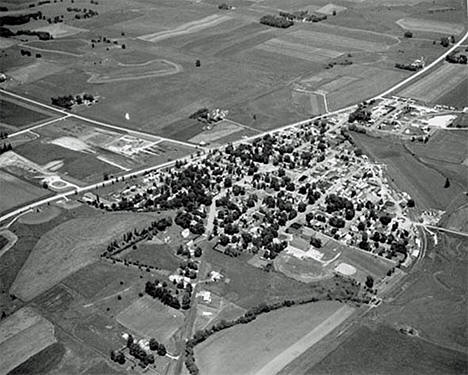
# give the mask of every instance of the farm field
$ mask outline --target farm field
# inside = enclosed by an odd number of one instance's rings
[[[30,357],[56,342],[54,334],[54,326],[47,320],[38,314],[31,308],[23,308],[0,323],[0,335],[1,339],[0,344],[0,372],[5,374],[20,365]]]
[[[453,89],[447,92],[437,99],[437,103],[440,104],[451,106],[462,109],[465,107],[468,107],[468,79],[462,79]]]
[[[361,328],[343,344],[317,365],[303,372],[303,374],[326,375],[335,374],[339,375],[352,373],[359,374],[377,373],[382,374],[393,374],[397,372],[433,375],[444,374],[460,374],[466,371],[468,364],[464,354],[446,349],[419,339],[402,335],[396,330],[386,326],[378,326],[375,330],[365,327]]]
[[[464,65],[446,63],[439,68],[434,72],[406,88],[398,94],[405,97],[409,97],[420,100],[424,102],[437,104],[439,99],[449,92],[463,81],[468,72],[468,68]]]
[[[64,14],[64,23],[50,25],[42,20],[33,20],[26,27],[50,32],[58,38],[51,41],[38,41],[31,37],[22,47],[43,54],[45,58],[28,59],[20,55],[18,45],[7,48],[10,56],[3,58],[6,74],[12,78],[6,87],[48,103],[53,96],[88,92],[100,98],[96,105],[75,110],[96,119],[181,140],[188,140],[203,134],[203,129],[187,121],[188,115],[203,107],[228,109],[230,119],[259,130],[270,129],[325,112],[326,108],[322,95],[312,92],[325,90],[329,110],[337,109],[359,100],[365,100],[407,76],[407,72],[394,70],[394,62],[409,62],[423,54],[429,62],[444,50],[423,39],[435,35],[425,31],[417,31],[422,40],[403,39],[403,29],[396,22],[403,19],[405,26],[427,28],[428,21],[421,14],[434,18],[428,12],[429,4],[403,0],[404,7],[388,7],[386,2],[352,2],[333,4],[320,1],[311,2],[296,1],[286,4],[276,1],[266,1],[262,5],[240,1],[228,12],[219,10],[213,1],[185,4],[162,1],[155,6],[149,0],[131,2],[132,13],[118,13],[130,5],[119,1],[104,0],[90,7],[99,12],[98,16],[86,20],[73,17],[62,3],[45,4],[35,7],[49,17]],[[317,23],[298,23],[286,30],[270,28],[257,22],[261,16],[270,13],[277,13],[278,9],[293,11],[304,9],[330,15],[327,20]],[[315,87],[309,95],[299,94],[293,82],[325,73],[330,74],[328,81],[320,82],[325,88]],[[438,28],[460,32],[462,10],[456,3],[450,15],[454,20],[451,25],[442,13]],[[244,136],[246,132],[237,132],[219,141],[231,141]],[[105,41],[96,42],[96,34],[105,37]],[[352,65],[340,65],[347,58]],[[195,66],[195,60],[200,60],[200,66]]]
[[[5,96],[0,95],[0,106],[1,110],[0,115],[0,123],[15,128],[21,128],[47,119],[53,116],[52,114],[29,105],[24,105],[16,100],[8,98]]]
[[[29,300],[50,288],[74,272],[97,260],[99,254],[110,240],[118,236],[123,232],[150,223],[153,216],[141,214],[124,214],[104,214],[92,217],[72,219],[56,227],[42,236],[32,251],[12,286],[11,292],[23,300]]]
[[[464,29],[462,24],[452,23],[440,21],[422,19],[412,18],[403,18],[396,23],[404,29],[416,32],[441,33],[440,34],[456,35],[460,34]]]
[[[328,332],[341,323],[354,309],[335,302],[318,302],[309,304],[280,309],[260,316],[254,321],[246,325],[239,325],[215,334],[195,349],[196,359],[201,372],[208,375],[221,373],[228,374],[269,374],[280,369],[304,350],[310,346],[324,333],[318,333],[323,329]],[[239,363],[239,358],[243,359]]]
[[[3,212],[37,199],[47,195],[47,190],[41,188],[33,185],[14,176],[7,172],[0,170],[0,190],[2,193],[2,198],[0,202],[0,212]]]

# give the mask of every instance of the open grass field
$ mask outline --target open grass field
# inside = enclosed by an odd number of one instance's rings
[[[29,212],[23,215],[19,219],[19,221],[24,224],[31,225],[35,225],[39,224],[46,223],[58,216],[63,212],[59,207],[55,206],[47,206],[45,207],[41,207],[34,210],[33,212]]]
[[[390,182],[396,185],[400,190],[408,193],[415,201],[417,206],[422,208],[445,209],[455,197],[463,192],[463,187],[458,184],[453,184],[448,188],[444,188],[446,176],[444,170],[435,169],[432,165],[423,163],[423,159],[412,155],[405,149],[403,144],[397,141],[374,138],[364,135],[357,134],[352,136],[364,151],[372,158],[387,165],[386,172]]]
[[[353,309],[335,302],[319,302],[298,306],[285,308],[261,315],[254,321],[246,325],[239,325],[216,334],[197,347],[195,351],[196,360],[201,372],[208,375],[215,374],[271,374],[278,371],[303,351],[320,339],[326,333],[337,326],[351,313]]]
[[[311,283],[307,284],[288,277],[278,272],[266,272],[247,263],[249,259],[247,255],[236,258],[230,257],[211,249],[205,249],[206,259],[210,265],[212,270],[220,272],[224,277],[222,281],[205,285],[206,289],[236,304],[242,308],[249,308],[257,305],[262,302],[270,303],[271,302],[283,301],[286,299],[297,299],[313,297],[321,298],[326,296],[328,290],[329,291],[343,297],[348,295],[348,286],[344,287],[338,279],[332,278],[315,283]]]
[[[416,338],[405,336],[386,326],[378,326],[375,330],[365,327],[360,328],[354,335],[317,365],[307,370],[303,374],[325,375],[358,374],[393,374],[397,373],[434,375],[445,374],[462,374],[467,371],[468,363],[464,354],[440,347]]]
[[[155,338],[160,342],[165,344],[169,343],[170,339],[174,334],[182,325],[184,321],[184,313],[167,306],[147,295],[143,297],[138,299],[131,305],[120,313],[117,317],[117,321],[125,327],[141,336],[148,338]]]
[[[125,231],[148,224],[153,216],[141,214],[124,214],[104,214],[92,217],[72,219],[56,227],[43,235],[33,249],[28,259],[19,273],[10,291],[23,300],[29,300],[50,288],[74,272],[97,260],[99,254],[111,239],[121,235]]]
[[[22,180],[4,171],[0,170],[0,190],[2,193],[2,198],[0,202],[0,212],[3,212],[45,196],[48,192],[46,190]]]
[[[215,251],[210,251],[207,255],[207,260],[210,264],[213,270],[220,272],[224,275],[225,281],[206,285],[206,288],[216,294],[220,295],[244,308],[248,308],[256,305],[262,302],[283,300],[295,297],[303,297],[310,296],[313,292],[314,288],[303,283],[290,279],[283,275],[278,273],[267,273],[246,263],[245,260],[232,258]],[[229,283],[225,280],[229,278]]]
[[[5,374],[17,367],[29,358],[39,352],[56,342],[54,334],[54,326],[48,321],[30,308],[23,308],[0,323],[0,373]]]
[[[437,104],[437,100],[452,90],[464,80],[468,72],[468,68],[466,65],[450,64],[446,63],[435,71],[421,79],[399,92],[401,96],[414,98],[424,102]]]
[[[4,123],[4,124],[19,128],[27,126],[34,123],[48,119],[51,115],[47,115],[47,112],[34,110],[31,106],[27,106],[21,105],[15,100],[8,99],[4,96],[0,96],[0,123]]]
[[[145,265],[149,265],[173,272],[177,269],[180,263],[180,259],[176,257],[173,249],[166,244],[155,244],[150,241],[137,244],[137,249],[130,249],[129,251],[122,254],[123,258],[130,261],[137,261]]]

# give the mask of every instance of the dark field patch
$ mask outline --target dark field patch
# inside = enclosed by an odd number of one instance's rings
[[[435,375],[464,374],[468,369],[468,362],[464,354],[446,349],[432,344],[419,339],[403,335],[397,331],[386,326],[381,325],[374,331],[367,327],[362,327],[352,336],[317,365],[307,370],[305,374],[315,375],[368,374],[414,374]]]
[[[455,87],[449,92],[445,94],[437,100],[437,104],[443,104],[456,107],[462,109],[465,107],[468,107],[468,79],[464,79]]]
[[[65,347],[59,343],[55,343],[38,353],[31,357],[20,365],[8,373],[8,375],[16,375],[39,374],[46,374],[57,366],[60,362],[62,358],[65,353]]]
[[[8,100],[0,98],[0,121],[12,126],[19,127],[26,126],[33,123],[44,120],[50,117],[42,113],[37,112],[19,105]]]

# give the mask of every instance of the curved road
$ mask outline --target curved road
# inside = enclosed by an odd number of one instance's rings
[[[128,173],[122,176],[83,187],[34,202],[26,205],[0,217],[0,223],[33,208],[71,196],[77,193],[81,193],[92,190],[98,187],[110,185],[118,181],[119,178],[126,178],[141,175],[147,172],[167,167],[173,166],[177,160],[173,160],[165,163]],[[0,89],[0,93],[6,94],[21,100],[61,113],[66,116],[89,122],[101,126],[138,135],[149,136],[190,147],[194,147],[198,149],[205,150],[204,148],[185,142],[179,141],[121,127],[94,120],[62,110],[2,89]],[[452,46],[443,54],[426,67],[371,99],[379,99],[409,83],[427,72],[439,63],[443,61],[445,57],[455,50],[468,39],[468,30],[459,41]],[[290,124],[246,138],[239,140],[234,143],[240,143],[252,140],[263,136],[267,134],[271,134],[283,131],[298,126],[310,123],[314,121],[331,115],[335,115],[353,108],[356,105],[353,105],[309,119]]]

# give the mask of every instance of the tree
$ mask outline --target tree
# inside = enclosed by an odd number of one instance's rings
[[[149,342],[149,344],[150,350],[155,351],[157,351],[159,347],[159,343],[158,342],[155,338],[151,338]]]
[[[407,31],[404,33],[404,37],[407,38],[411,38],[413,37],[413,33],[411,31]]]
[[[440,41],[440,44],[444,47],[448,47],[450,44],[449,38],[445,37],[442,37]]]
[[[167,351],[164,345],[162,344],[160,344],[158,350],[157,349],[157,354],[160,356],[165,356],[167,353]]]
[[[372,288],[374,284],[374,280],[372,276],[368,275],[365,282],[366,287],[368,287],[369,289],[373,289]]]
[[[447,176],[444,186],[444,188],[449,188],[450,186],[450,182]]]
[[[202,254],[202,249],[199,247],[197,247],[194,252],[194,256],[196,257],[200,257]]]
[[[197,67],[200,67],[201,66],[201,62],[198,58],[195,63],[196,68]]]

